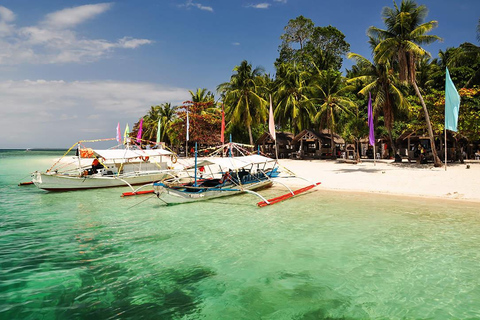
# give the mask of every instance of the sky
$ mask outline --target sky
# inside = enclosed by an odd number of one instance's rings
[[[344,34],[352,52],[371,58],[366,31],[370,26],[385,27],[380,15],[383,7],[393,7],[393,1],[387,0],[187,0],[122,0],[107,2],[88,0],[0,0],[0,126],[2,134],[0,148],[68,148],[77,141],[87,139],[115,138],[118,122],[123,130],[128,122],[130,128],[153,106],[168,102],[178,106],[190,97],[190,92],[202,87],[215,93],[218,84],[229,81],[235,66],[246,60],[254,67],[263,67],[266,72],[273,76],[281,36],[288,21],[301,15],[312,20],[315,26],[334,26]],[[437,20],[440,25],[430,33],[442,37],[444,41],[425,47],[435,58],[441,50],[468,42],[477,44],[476,29],[480,16],[480,0],[418,0],[418,4],[426,5],[429,11],[426,21]],[[345,60],[343,69],[351,67],[352,61]]]

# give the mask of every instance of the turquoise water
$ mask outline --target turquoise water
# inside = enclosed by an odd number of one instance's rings
[[[257,199],[247,195],[200,203],[164,207],[156,198],[148,196],[125,198],[119,197],[125,188],[58,193],[48,193],[31,186],[17,187],[18,182],[27,181],[29,172],[47,169],[59,152],[21,151],[2,151],[0,157],[0,319],[480,319],[480,205],[474,204],[371,195],[325,192],[320,186],[316,191],[270,207],[256,208]],[[269,196],[278,195],[278,190],[263,191]]]

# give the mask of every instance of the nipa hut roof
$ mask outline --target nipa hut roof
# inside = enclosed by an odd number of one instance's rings
[[[322,130],[322,132],[318,132],[306,129],[305,129],[293,138],[292,143],[296,143],[302,139],[306,138],[307,139],[316,139],[320,141],[330,140],[331,138],[330,132],[326,130]],[[333,139],[334,143],[339,144],[343,144],[345,143],[344,139],[337,134],[333,133]]]
[[[278,143],[281,143],[288,144],[292,141],[294,137],[292,133],[288,132],[276,132],[276,139]],[[257,140],[257,144],[259,145],[265,143],[271,143],[273,144],[274,142],[272,138],[268,132],[266,132],[260,136]]]

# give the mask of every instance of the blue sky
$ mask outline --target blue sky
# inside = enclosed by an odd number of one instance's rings
[[[0,148],[70,147],[77,140],[114,137],[117,123],[133,125],[151,106],[167,102],[177,105],[189,97],[188,89],[205,88],[214,91],[218,84],[228,81],[235,65],[246,59],[254,66],[263,66],[267,73],[274,74],[273,64],[278,55],[280,36],[289,20],[301,15],[311,19],[316,26],[334,26],[344,33],[352,51],[370,57],[365,30],[372,25],[382,27],[381,11],[384,6],[392,7],[393,2],[384,0],[338,0],[334,1],[312,0],[136,0],[123,0],[110,2],[49,0],[1,0],[0,5],[0,123],[3,133]],[[431,33],[442,37],[445,41],[426,47],[435,58],[439,51],[468,41],[476,44],[476,28],[480,14],[480,0],[424,0],[416,3],[426,5],[429,10],[428,20],[438,20],[439,26]],[[351,61],[344,61],[345,68],[351,66]]]

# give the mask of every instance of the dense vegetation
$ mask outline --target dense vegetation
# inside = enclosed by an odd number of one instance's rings
[[[448,48],[433,58],[422,46],[442,39],[437,36],[428,34],[438,25],[437,21],[425,21],[427,8],[410,0],[403,0],[399,6],[394,2],[394,8],[385,7],[382,13],[385,28],[371,26],[367,32],[372,51],[373,61],[352,52],[342,32],[333,26],[318,27],[309,19],[301,16],[289,21],[280,37],[279,56],[274,63],[277,73],[273,76],[267,75],[261,67],[253,67],[248,61],[243,61],[236,67],[229,81],[218,85],[218,103],[213,93],[203,88],[191,93],[192,99],[181,106],[172,106],[168,103],[152,107],[144,117],[144,139],[154,141],[159,118],[162,126],[162,140],[173,146],[181,145],[185,142],[186,112],[188,108],[190,125],[190,140],[209,145],[220,144],[220,128],[223,106],[226,120],[226,135],[232,135],[234,141],[253,144],[257,137],[267,131],[268,107],[271,96],[277,129],[295,134],[304,129],[322,130],[328,129],[341,135],[347,142],[353,142],[368,135],[367,118],[367,103],[369,92],[372,97],[375,119],[376,136],[388,139],[395,153],[397,139],[402,133],[414,131],[427,134],[434,144],[433,137],[443,134],[444,124],[444,94],[446,66],[461,97],[461,104],[457,136],[465,137],[471,141],[479,140],[480,133],[480,47],[471,43],[464,43],[456,48]],[[355,60],[355,64],[343,75],[340,71],[344,57]],[[477,39],[480,43],[480,19],[477,28]],[[441,164],[436,155],[436,166]],[[132,134],[136,135],[137,123]]]

